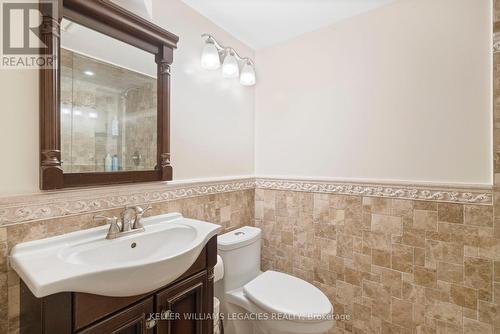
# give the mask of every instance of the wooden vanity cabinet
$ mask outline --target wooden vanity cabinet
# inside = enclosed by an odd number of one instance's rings
[[[213,268],[216,264],[217,240],[214,236],[207,244],[195,262],[186,273],[174,282],[155,291],[139,296],[118,298],[71,292],[60,293],[37,299],[22,281],[21,285],[20,334],[131,334],[212,334],[213,330]]]

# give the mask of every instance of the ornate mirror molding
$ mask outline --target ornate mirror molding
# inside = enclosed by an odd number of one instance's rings
[[[172,167],[170,163],[170,145],[169,141],[170,127],[170,69],[173,59],[173,53],[178,41],[178,37],[138,16],[107,0],[51,0],[40,3],[43,20],[40,29],[43,41],[46,46],[45,53],[53,56],[58,62],[53,68],[40,70],[40,189],[45,190],[98,185],[172,180]],[[150,170],[125,170],[82,172],[67,172],[62,169],[61,146],[61,24],[63,18],[82,26],[142,50],[154,56],[157,70],[156,75],[156,147],[157,151],[155,168]]]

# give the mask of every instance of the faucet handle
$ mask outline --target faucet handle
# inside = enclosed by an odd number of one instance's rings
[[[138,206],[134,206],[133,208],[135,211],[137,215],[141,215],[141,216],[147,212],[148,211],[152,209],[152,207],[151,205],[147,205],[149,206],[143,209],[142,207]]]
[[[98,216],[94,216],[94,221],[103,221],[107,223],[105,224],[110,224],[109,231],[108,229],[107,239],[111,239],[115,237],[118,233],[120,233],[121,229],[119,225],[119,221],[117,217],[115,216],[111,217],[107,217],[102,215],[96,215]]]
[[[94,221],[103,221],[107,223],[107,224],[111,224],[118,221],[118,218],[116,216],[110,217],[109,217],[102,215],[97,215],[93,217]]]
[[[139,206],[136,206],[132,208],[135,210],[136,216],[133,227],[133,229],[139,229],[143,228],[142,223],[141,225],[141,220],[146,212],[152,209],[152,206],[148,206],[147,208],[143,209],[143,208]]]

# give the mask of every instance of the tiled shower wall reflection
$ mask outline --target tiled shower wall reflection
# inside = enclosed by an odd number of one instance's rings
[[[89,228],[96,226],[92,218],[96,213],[30,222],[0,228],[0,334],[8,333],[10,334],[19,333],[19,313],[20,309],[19,278],[13,270],[9,270],[7,262],[7,256],[14,245],[27,241],[40,239]],[[147,215],[156,215],[171,212],[178,212],[189,218],[198,219],[222,225],[225,231],[249,224],[254,220],[254,190],[250,189],[189,198],[165,202],[153,203],[153,209]],[[111,216],[118,216],[121,210],[110,210],[97,213]]]
[[[61,51],[61,137],[63,168],[65,172],[101,172],[105,170],[105,157],[117,155],[120,170],[152,170],[156,164],[157,118],[157,106],[156,79],[64,49]],[[91,68],[94,72],[91,77],[84,73]]]
[[[291,273],[313,283],[329,296],[336,313],[350,315],[350,321],[338,321],[333,333],[456,333],[478,334],[500,333],[500,226],[494,224],[492,205],[469,205],[350,196],[256,189],[256,225],[263,229],[263,267]]]

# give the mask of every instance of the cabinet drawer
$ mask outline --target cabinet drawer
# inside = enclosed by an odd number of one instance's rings
[[[80,293],[74,293],[73,301],[74,323],[74,330],[77,331],[126,307],[144,298],[147,295],[119,298]]]
[[[154,334],[154,328],[148,328],[147,323],[147,319],[149,318],[150,314],[154,312],[154,305],[153,296],[139,303],[120,312],[77,333],[80,334],[101,334],[105,333],[110,334]]]

